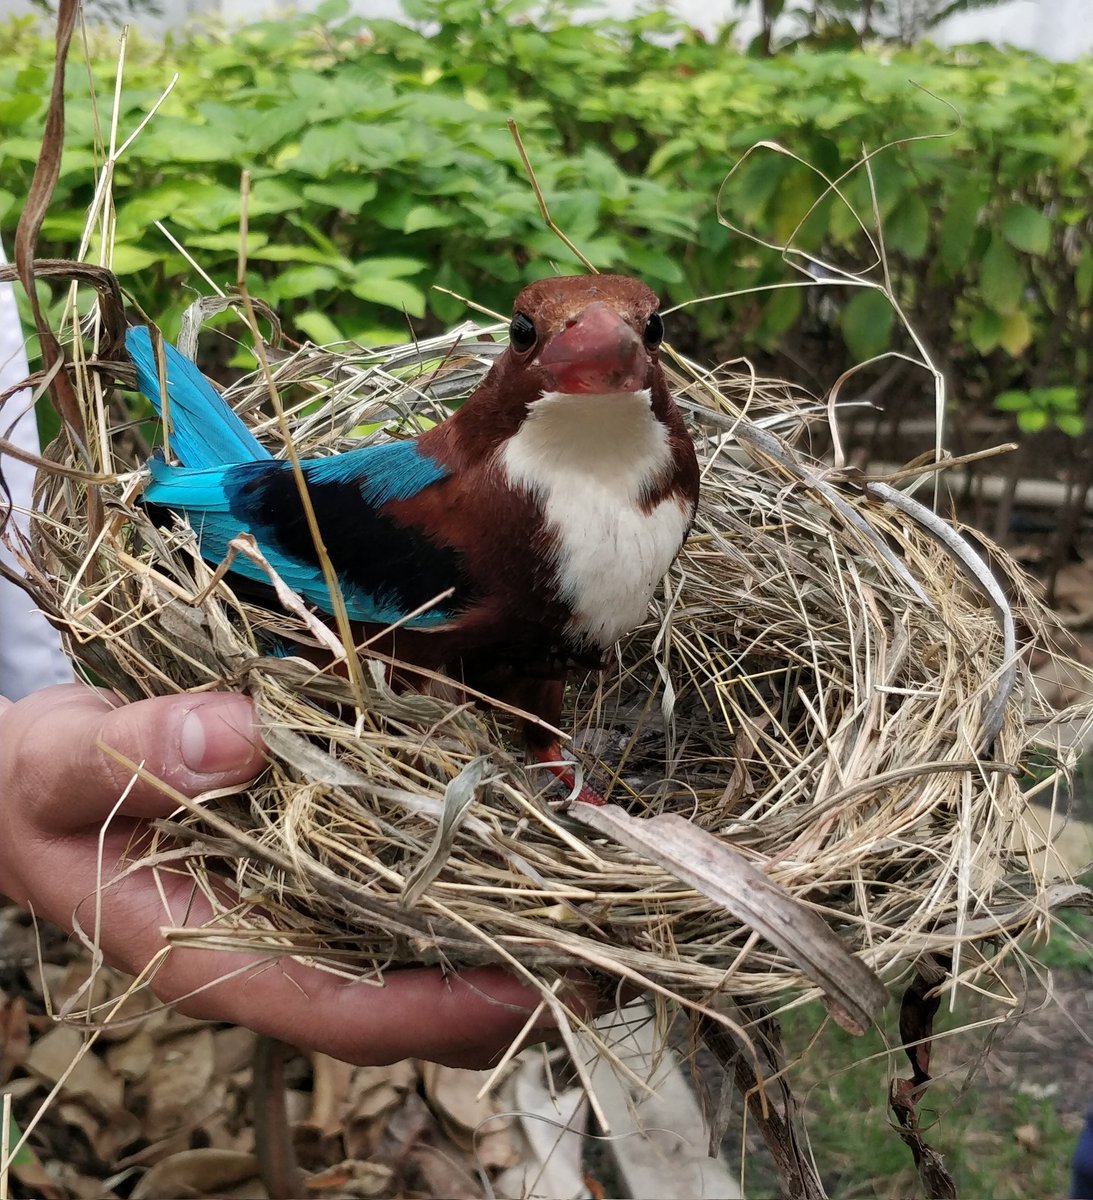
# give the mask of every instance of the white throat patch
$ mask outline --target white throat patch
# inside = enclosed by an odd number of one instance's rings
[[[499,461],[511,486],[527,491],[537,502],[558,543],[557,578],[561,596],[572,607],[571,634],[604,650],[644,620],[654,589],[678,552],[692,515],[687,502],[672,496],[644,512],[641,497],[671,463],[668,428],[652,413],[650,391],[609,395],[574,395],[548,392],[530,406],[522,427],[503,447]]]

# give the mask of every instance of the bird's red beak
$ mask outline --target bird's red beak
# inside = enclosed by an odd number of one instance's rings
[[[613,307],[603,302],[594,302],[588,306],[548,343],[536,361],[550,376],[556,391],[567,394],[603,394],[635,392],[647,386],[648,355],[641,338]]]

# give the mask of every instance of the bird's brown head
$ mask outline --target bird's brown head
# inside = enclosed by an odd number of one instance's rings
[[[621,394],[653,387],[663,330],[658,298],[646,285],[630,277],[615,275],[587,275],[543,279],[524,288],[515,300],[507,355],[510,367],[536,385],[540,393],[548,391],[565,394]]]
[[[623,397],[647,392],[653,414],[662,421],[679,421],[658,356],[664,333],[657,296],[642,282],[619,274],[545,278],[522,289],[514,302],[509,344],[455,418],[424,434],[424,444],[443,461],[486,459],[503,441],[514,435],[538,402],[549,396]]]

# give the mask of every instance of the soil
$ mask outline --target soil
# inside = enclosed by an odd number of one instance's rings
[[[1049,1100],[1065,1124],[1078,1127],[1093,1103],[1093,960],[1088,966],[1056,969],[1051,972],[1050,989],[1038,985],[1029,1000],[1030,1011],[1009,1030],[1001,1035],[985,1058],[974,1084],[988,1096],[1009,1090]]]

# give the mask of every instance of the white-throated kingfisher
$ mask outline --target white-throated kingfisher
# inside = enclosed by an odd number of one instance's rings
[[[598,667],[611,646],[645,619],[653,591],[677,555],[694,518],[700,481],[696,454],[658,360],[663,328],[656,296],[644,284],[622,275],[549,278],[526,286],[515,301],[508,346],[473,393],[451,417],[411,440],[378,443],[301,463],[314,511],[350,617],[372,634],[450,591],[448,598],[405,621],[383,648],[405,663],[437,670],[558,726],[567,671],[573,666]],[[271,457],[190,361],[165,345],[171,445],[182,466],[154,457],[144,500],[183,515],[196,533],[203,558],[218,563],[236,534],[249,532],[287,584],[322,612],[332,613],[331,597],[310,534],[289,462]],[[159,379],[149,331],[137,326],[126,335],[141,391],[162,411]],[[524,730],[530,752],[573,786],[556,735],[528,721]],[[269,582],[259,566],[237,555],[231,571],[259,583]],[[603,798],[586,784],[578,798],[600,804]]]

